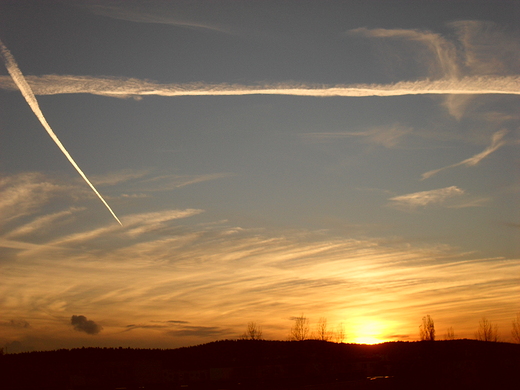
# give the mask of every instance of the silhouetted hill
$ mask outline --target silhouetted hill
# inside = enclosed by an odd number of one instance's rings
[[[25,353],[0,356],[0,388],[8,390],[50,390],[139,389],[175,389],[179,388],[200,389],[396,389],[481,389],[514,389],[511,384],[520,367],[520,345],[466,340],[423,342],[395,342],[376,345],[340,344],[313,340],[299,341],[277,341],[225,340],[202,345],[171,350],[112,348],[89,348]]]

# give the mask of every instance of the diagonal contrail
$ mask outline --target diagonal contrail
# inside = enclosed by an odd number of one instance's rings
[[[122,226],[122,224],[116,215],[112,210],[108,204],[89,180],[65,148],[52,129],[46,120],[41,110],[32,90],[18,66],[13,56],[0,39],[0,54],[11,77],[34,113],[50,136],[80,175],[91,188],[107,208],[119,224]]]

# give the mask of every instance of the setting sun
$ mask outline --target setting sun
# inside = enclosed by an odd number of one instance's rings
[[[352,337],[351,342],[359,344],[375,344],[382,343],[389,340],[384,339],[382,335],[388,333],[389,325],[378,321],[366,320],[360,320],[360,322],[353,325],[351,329],[350,333]]]
[[[351,342],[358,344],[371,344],[369,345],[375,344],[379,344],[385,342],[382,340],[378,339],[374,337],[359,337],[355,339]]]
[[[499,328],[502,342],[512,341],[511,324],[519,310],[520,283],[518,153],[520,149],[520,31],[520,1],[400,1],[398,8],[390,1],[318,0],[250,1],[78,0],[70,1],[0,0],[0,353],[16,353],[89,347],[112,347],[170,349],[241,338],[252,322],[265,340],[309,339],[328,340],[340,350],[378,350],[367,345],[398,341],[420,341],[422,317],[431,315],[439,339],[472,339],[483,317]]]

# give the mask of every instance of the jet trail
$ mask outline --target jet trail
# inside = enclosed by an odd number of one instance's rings
[[[257,85],[223,84],[207,84],[203,83],[183,84],[161,84],[133,78],[116,78],[66,75],[46,75],[42,76],[28,76],[26,80],[36,95],[74,94],[83,93],[123,98],[147,96],[231,96],[254,95],[284,95],[318,97],[383,97],[413,95],[472,95],[493,94],[520,95],[520,76],[515,75],[507,76],[470,76],[457,79],[450,79],[407,81],[403,81],[392,84],[319,85],[311,84],[288,84],[284,83]],[[0,88],[12,90],[17,88],[5,77],[0,76]]]
[[[0,54],[11,77],[34,113],[50,136],[80,175],[91,188],[107,208],[119,224],[122,226],[121,222],[104,199],[76,163],[53,131],[45,118],[41,110],[33,92],[18,66],[13,56],[0,39]]]

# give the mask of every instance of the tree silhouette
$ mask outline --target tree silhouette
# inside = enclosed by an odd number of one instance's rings
[[[309,321],[302,313],[301,316],[292,318],[295,322],[293,326],[290,331],[289,338],[291,340],[301,341],[308,338],[309,330]]]
[[[262,328],[255,322],[249,322],[247,326],[246,332],[242,335],[241,339],[257,340],[261,340],[263,339],[263,335]]]
[[[498,327],[496,324],[494,325],[484,316],[479,323],[479,326],[475,334],[477,340],[483,341],[498,342]]]
[[[343,343],[345,338],[346,337],[343,323],[342,322],[337,325],[336,330],[334,333],[334,338],[336,343]]]
[[[453,340],[455,339],[455,335],[454,332],[453,327],[449,327],[446,332],[445,335],[445,339],[448,340]]]
[[[321,317],[318,322],[316,326],[316,330],[314,334],[314,338],[318,340],[326,341],[330,341],[332,338],[332,332],[328,330],[327,325],[327,319],[323,317]]]
[[[512,332],[511,330],[513,341],[516,343],[520,343],[520,312],[518,313],[517,314],[516,319],[513,320],[512,325]]]
[[[435,331],[434,322],[430,315],[428,315],[422,318],[422,324],[419,326],[420,330],[420,336],[421,340],[426,341],[434,341],[435,339]]]

